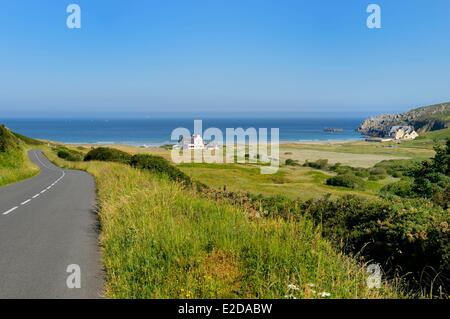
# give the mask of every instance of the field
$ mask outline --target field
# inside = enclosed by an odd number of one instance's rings
[[[381,290],[371,290],[366,287],[366,270],[353,259],[336,252],[328,242],[321,237],[320,231],[308,220],[288,221],[280,219],[253,219],[237,207],[206,199],[193,191],[185,189],[163,177],[154,175],[149,172],[135,169],[123,164],[93,162],[71,163],[58,159],[52,151],[46,150],[47,155],[60,166],[84,169],[95,176],[97,184],[101,226],[100,242],[103,249],[103,260],[107,275],[107,296],[114,298],[383,298],[401,296],[390,286],[385,284]]]
[[[336,196],[347,194],[356,194],[369,197],[378,196],[378,191],[385,185],[397,181],[398,179],[390,177],[377,181],[368,181],[366,190],[351,190],[347,188],[330,186],[325,184],[325,180],[335,174],[333,173],[307,167],[282,165],[276,175],[261,175],[258,166],[251,164],[214,164],[180,164],[179,168],[193,178],[215,188],[272,195],[283,194],[292,198],[310,199],[320,197],[327,193]],[[433,141],[437,139],[442,140],[450,135],[450,130],[443,130],[429,133],[416,140],[399,143],[373,143],[361,141],[353,142],[311,143],[289,143],[280,145],[280,162],[284,163],[287,158],[296,160],[302,165],[306,160],[313,161],[320,159],[327,159],[330,164],[338,163],[355,167],[372,167],[377,163],[384,160],[405,159],[424,160],[434,156]],[[142,153],[158,155],[170,160],[170,151],[158,147],[144,148],[121,145],[108,145],[133,154]]]
[[[250,215],[239,206],[210,199],[163,176],[123,164],[103,162],[68,162],[58,157],[49,147],[40,145],[50,159],[61,167],[86,170],[96,178],[101,227],[100,242],[107,279],[106,296],[113,298],[399,298],[408,297],[397,284],[397,278],[392,282],[384,282],[381,290],[367,289],[365,265],[348,255],[344,255],[323,236],[321,228],[314,225],[312,220],[303,217],[293,220],[280,217],[264,218]],[[262,175],[256,164],[178,164],[180,169],[193,178],[214,188],[271,195],[283,195],[304,200],[330,194],[334,197],[347,194],[355,194],[371,198],[376,198],[381,187],[398,179],[389,176],[378,181],[368,181],[364,191],[326,185],[325,180],[337,173],[307,167],[282,165],[275,175]],[[283,144],[280,151],[283,161],[289,158],[300,162],[328,159],[331,164],[339,162],[345,165],[368,168],[383,160],[402,159],[424,160],[433,156],[433,141],[437,138],[441,140],[449,135],[447,131],[435,132],[418,140],[399,144],[376,144],[361,142],[322,144],[313,143],[295,144]],[[110,146],[133,154],[146,153],[170,158],[170,152],[162,148],[148,148],[114,145]],[[92,145],[68,147],[86,154]]]

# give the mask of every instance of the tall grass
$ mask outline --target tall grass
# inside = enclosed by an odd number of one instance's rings
[[[93,162],[85,163],[68,163],[53,157],[58,164],[87,170],[96,177],[97,184],[101,230],[100,239],[107,279],[106,296],[115,298],[320,298],[320,293],[329,292],[332,298],[379,298],[400,296],[392,287],[386,284],[379,290],[369,290],[366,284],[367,272],[352,259],[335,252],[329,243],[321,237],[320,232],[308,220],[286,221],[274,219],[251,219],[239,208],[203,198],[164,177],[121,164]]]
[[[22,180],[33,176],[38,174],[39,170],[36,166],[31,163],[26,155],[24,150],[19,149],[8,152],[0,152],[0,186],[2,186]]]

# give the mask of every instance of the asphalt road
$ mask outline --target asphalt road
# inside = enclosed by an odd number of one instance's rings
[[[62,170],[54,165],[39,151],[33,150],[28,153],[30,159],[42,169],[39,175],[24,181],[0,188],[0,298],[97,298],[102,297],[103,279],[98,242],[98,222],[95,210],[95,184],[93,178],[85,172],[72,170]]]

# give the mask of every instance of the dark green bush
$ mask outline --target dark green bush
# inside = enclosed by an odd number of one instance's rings
[[[70,161],[83,161],[83,153],[69,149],[65,147],[60,147],[62,146],[58,147],[54,150],[57,152],[57,156],[65,160]]]
[[[299,165],[298,160],[288,159],[285,160],[285,165],[292,166],[297,166]]]
[[[385,160],[378,163],[373,167],[376,168],[384,168],[388,174],[394,177],[398,177],[402,175],[412,169],[416,164],[416,162],[412,160]]]
[[[375,167],[369,170],[370,175],[387,175],[387,172],[385,168],[381,167]]]
[[[335,171],[342,166],[342,164],[338,162],[334,164],[329,167],[329,168],[331,171]]]
[[[125,152],[116,149],[103,147],[99,147],[99,148],[92,149],[92,150],[88,152],[84,158],[84,161],[105,161],[125,163],[129,163],[131,158],[131,155]]]
[[[428,161],[424,161],[410,169],[406,174],[413,178],[412,193],[411,197],[422,197],[432,199],[436,204],[441,206],[446,209],[450,207],[449,195],[450,185],[450,140],[447,140],[445,147],[437,146],[435,148],[436,153],[435,157]]]
[[[334,239],[334,243],[344,243],[344,251],[361,254],[369,259],[382,263],[385,269],[396,269],[402,274],[410,273],[412,279],[411,283],[429,290],[434,279],[434,294],[438,292],[440,286],[447,294],[450,286],[450,214],[441,208],[424,199],[404,200],[368,200],[364,198],[353,196],[347,196],[333,200],[328,197],[318,200],[304,203],[302,209],[321,225],[324,235],[329,238]]]
[[[340,186],[355,189],[364,189],[365,187],[365,183],[363,179],[354,175],[348,174],[344,174],[342,175],[338,175],[330,178],[326,180],[326,184],[328,185],[335,186]]]
[[[190,177],[176,167],[172,165],[165,159],[159,156],[143,154],[131,156],[130,165],[136,168],[142,169],[146,169],[156,173],[167,175],[170,179],[181,183],[185,185],[190,185],[192,182]]]
[[[365,169],[358,169],[354,171],[355,176],[361,177],[362,178],[366,178],[370,176],[369,172]]]
[[[403,175],[403,173],[399,171],[395,171],[391,173],[390,173],[392,177],[397,178],[401,178]]]
[[[412,182],[409,180],[404,179],[406,180],[401,180],[397,182],[386,185],[380,190],[380,194],[385,195],[389,195],[389,194],[398,196],[403,197],[410,197],[413,195],[412,188]]]
[[[327,168],[328,166],[328,159],[320,159],[313,162],[309,162],[307,159],[303,165],[305,167],[309,167],[317,169],[321,169],[322,170]]]
[[[368,169],[360,167],[354,167],[346,165],[343,165],[339,163],[337,163],[333,165],[328,167],[330,171],[334,171],[337,173],[341,175],[345,174],[349,174],[357,176],[363,178],[369,177],[369,173]]]
[[[369,181],[376,181],[381,180],[387,178],[387,175],[380,175],[374,174],[376,175],[370,175],[368,178]]]

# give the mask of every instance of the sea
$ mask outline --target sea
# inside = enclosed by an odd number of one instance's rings
[[[4,124],[12,130],[29,137],[54,141],[71,144],[124,144],[136,146],[156,146],[177,143],[171,139],[171,132],[177,128],[187,128],[193,133],[195,118],[185,117],[181,118],[144,118],[122,119],[41,119],[0,119],[0,123]],[[221,129],[224,135],[226,128],[267,128],[270,133],[270,128],[279,128],[280,142],[330,141],[360,140],[364,137],[355,130],[364,119],[360,117],[347,118],[343,117],[261,118],[211,118],[201,119],[203,130],[213,127]],[[326,132],[324,128],[337,128],[343,130],[338,132]]]

